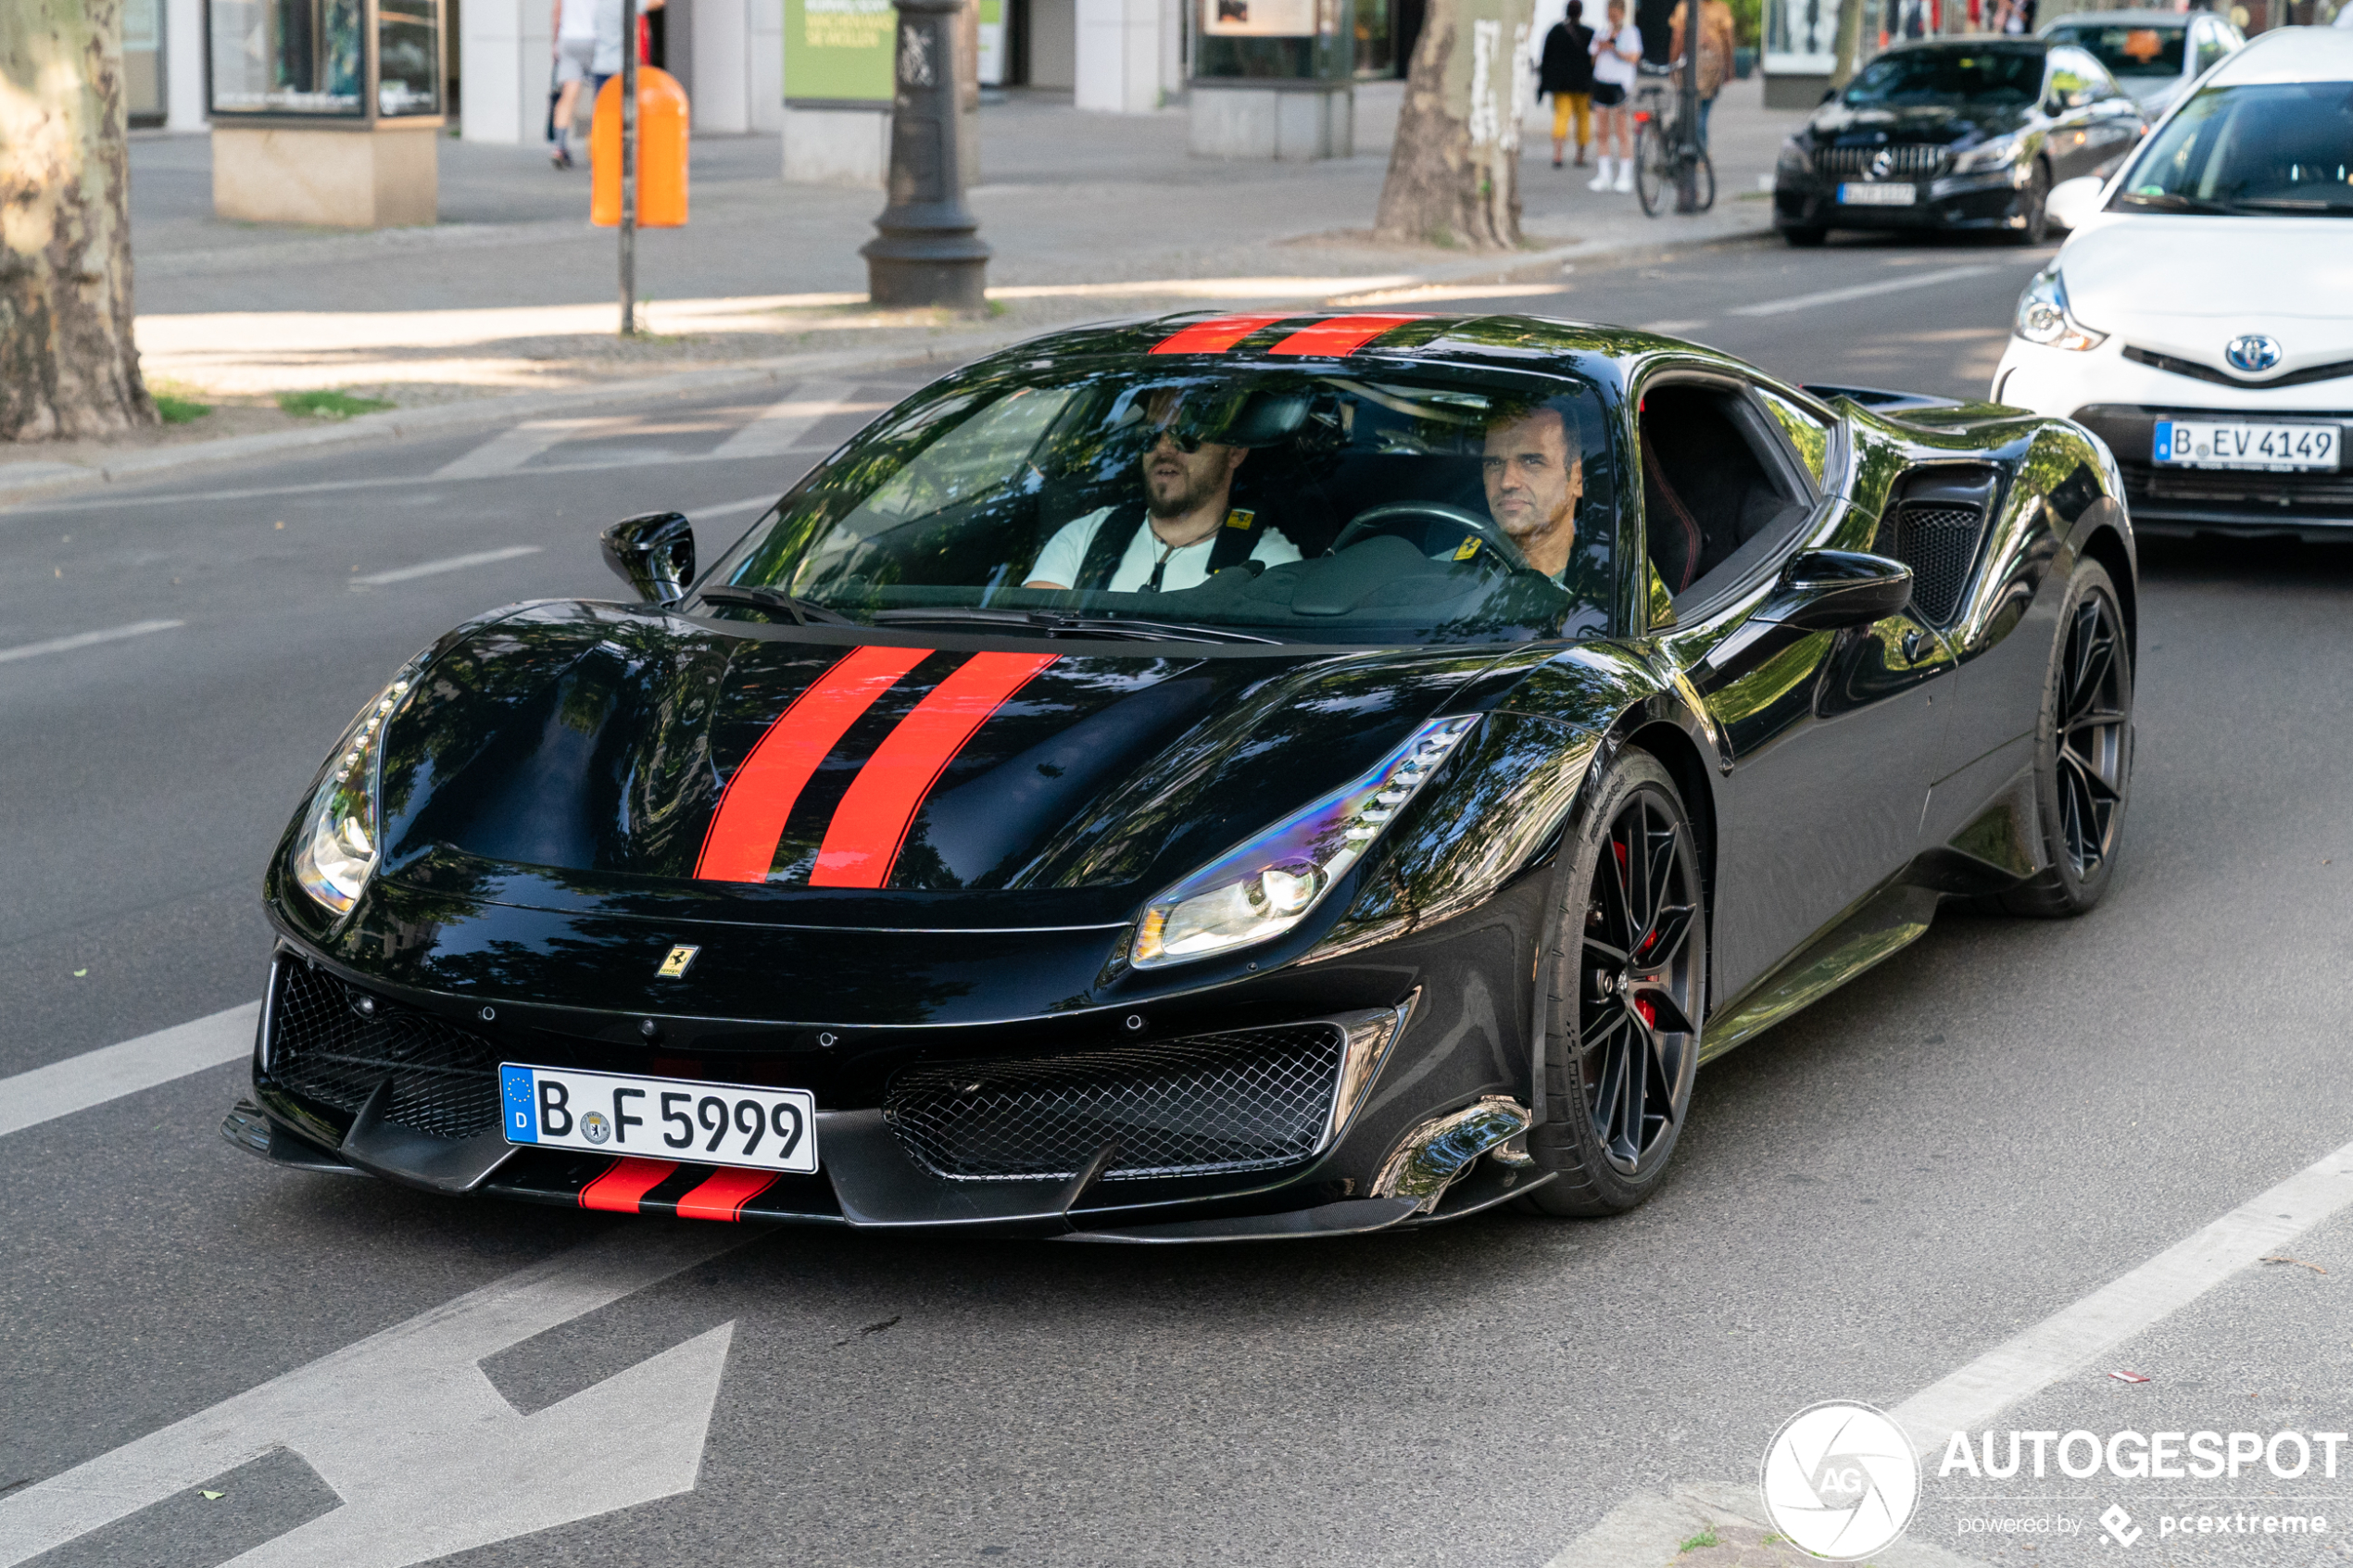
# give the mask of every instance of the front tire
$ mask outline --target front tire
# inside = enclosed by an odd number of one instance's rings
[[[1629,750],[1610,765],[1567,848],[1565,905],[1549,964],[1551,996],[1545,1060],[1546,1120],[1529,1131],[1529,1152],[1554,1179],[1526,1197],[1527,1207],[1553,1215],[1600,1216],[1632,1210],[1656,1190],[1686,1120],[1699,1055],[1705,993],[1707,925],[1694,835],[1670,774],[1649,754]]]
[[[2133,745],[2133,675],[2114,581],[2096,560],[2081,562],[2070,585],[2036,727],[2035,788],[2046,869],[2030,881],[1997,896],[2001,907],[2014,915],[2062,919],[2084,913],[2096,905],[2111,882],[2129,791]]]
[[[2036,246],[2047,242],[2050,227],[2046,204],[2052,182],[2048,166],[2038,157],[2033,164],[2027,188],[2020,196],[2024,224],[2022,229],[2012,231],[2013,241],[2023,246]]]

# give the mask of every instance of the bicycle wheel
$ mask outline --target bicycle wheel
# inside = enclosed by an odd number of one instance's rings
[[[1711,209],[1717,194],[1716,175],[1705,149],[1696,149],[1696,166],[1694,173],[1696,191],[1696,210],[1703,212]]]
[[[1655,217],[1659,211],[1664,194],[1671,190],[1673,182],[1672,157],[1662,131],[1655,119],[1643,123],[1639,132],[1634,151],[1636,193],[1642,211],[1647,216]]]

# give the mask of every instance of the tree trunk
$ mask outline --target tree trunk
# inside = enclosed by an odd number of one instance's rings
[[[1836,36],[1834,64],[1830,84],[1832,89],[1843,89],[1857,71],[1866,14],[1871,0],[1840,0]]]
[[[141,377],[134,343],[120,0],[0,0],[0,440],[97,437],[156,422],[157,415]]]
[[[1516,183],[1520,127],[1519,85],[1529,70],[1533,0],[1430,0],[1413,58],[1376,224],[1377,237],[1393,243],[1436,244],[1478,249],[1516,249],[1520,244],[1520,205]]]

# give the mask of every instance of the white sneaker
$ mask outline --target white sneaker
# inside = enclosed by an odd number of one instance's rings
[[[1609,190],[1612,181],[1611,157],[1600,155],[1597,158],[1597,172],[1595,178],[1589,182],[1589,191],[1603,192]]]
[[[1619,193],[1627,193],[1634,190],[1632,159],[1629,158],[1621,160],[1614,190]]]

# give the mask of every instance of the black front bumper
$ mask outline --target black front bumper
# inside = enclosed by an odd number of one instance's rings
[[[1842,204],[1837,200],[1839,182],[1808,173],[1800,176],[1785,169],[1777,174],[1773,201],[1773,220],[1776,229],[1988,232],[2024,231],[2027,220],[2022,195],[2007,169],[1964,176],[1949,176],[1916,182],[1926,187],[1922,199],[1909,207],[1884,207]]]
[[[2117,457],[2129,512],[2137,532],[2177,535],[2211,533],[2300,537],[2335,542],[2353,536],[2353,470],[2341,466],[2353,426],[2341,410],[2205,409],[2176,406],[2095,405],[2077,409],[2071,417],[2102,438]],[[2158,420],[2236,419],[2340,424],[2340,468],[2334,471],[2278,472],[2237,470],[2158,468],[2149,459]]]

